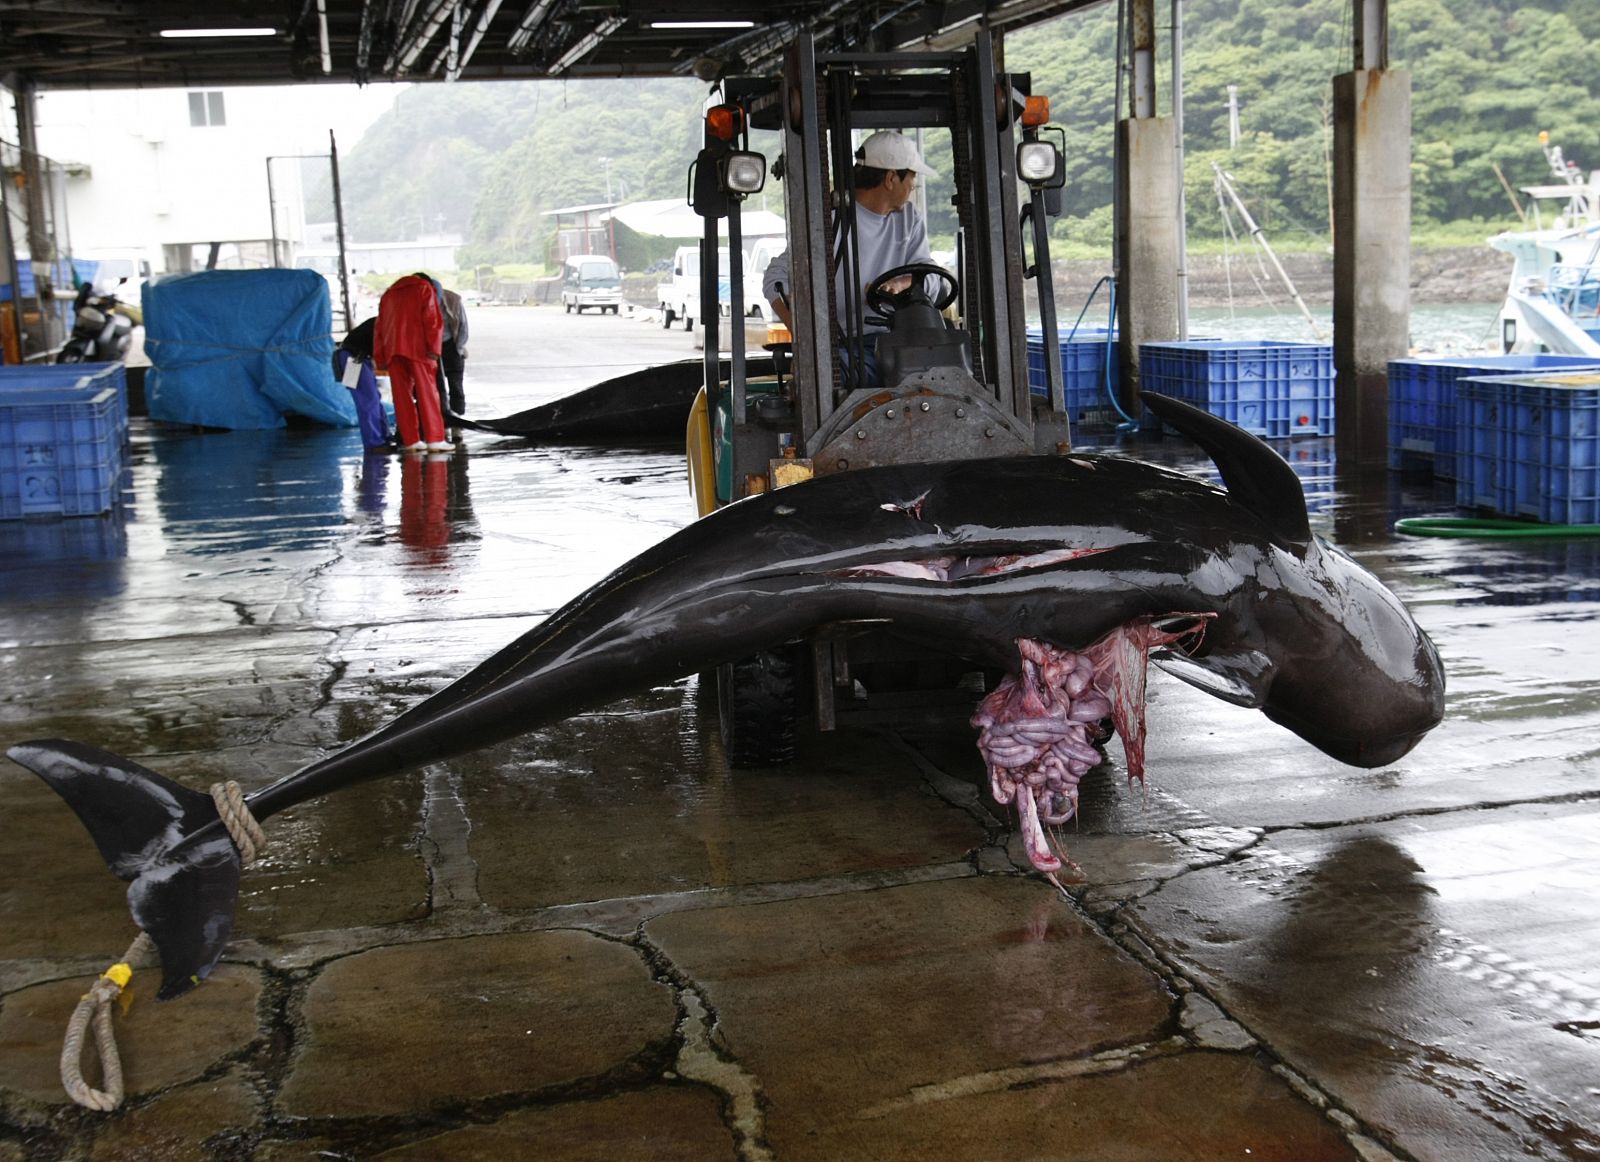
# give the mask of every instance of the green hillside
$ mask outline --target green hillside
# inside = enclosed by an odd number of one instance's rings
[[[541,261],[547,253],[551,207],[606,200],[607,183],[617,199],[682,197],[707,87],[694,79],[656,79],[417,86],[408,90],[344,158],[344,189],[351,234],[365,240],[405,238],[420,232],[457,231],[469,239],[464,261]],[[1536,137],[1541,128],[1585,169],[1600,164],[1600,0],[1405,0],[1391,7],[1391,63],[1413,74],[1413,219],[1420,232],[1445,223],[1504,225],[1515,217],[1495,165],[1514,186],[1545,180],[1547,167]],[[1327,234],[1330,77],[1350,67],[1346,0],[1189,0],[1184,6],[1186,187],[1191,236],[1199,242],[1223,236],[1211,163],[1221,163],[1233,176],[1277,244],[1314,243]],[[1117,8],[1110,5],[1008,35],[1006,65],[1032,74],[1035,91],[1050,94],[1055,119],[1066,131],[1069,179],[1056,238],[1098,248],[1109,245]],[[1228,149],[1228,86],[1238,89],[1242,140]],[[930,230],[947,238],[954,225],[938,196],[930,198]],[[1157,61],[1162,112],[1169,111],[1168,60]],[[948,149],[935,142],[928,151],[932,165],[948,169]]]

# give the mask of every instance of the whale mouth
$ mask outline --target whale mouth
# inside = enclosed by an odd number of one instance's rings
[[[1213,613],[1178,613],[1138,618],[1112,630],[1085,649],[1074,651],[1029,638],[1018,638],[1019,671],[1006,677],[980,704],[971,721],[979,730],[978,746],[988,769],[991,793],[999,805],[1016,804],[1025,851],[1032,866],[1060,887],[1056,874],[1064,866],[1074,866],[1046,834],[1045,827],[1063,825],[1077,814],[1079,782],[1084,774],[1105,759],[1100,747],[1108,735],[1107,720],[1122,740],[1130,783],[1144,778],[1145,688],[1150,650],[1169,645],[1188,651],[1198,648]]]
[[[1389,765],[1399,760],[1415,748],[1437,723],[1437,719],[1415,730],[1404,731],[1378,738],[1339,736],[1331,735],[1281,708],[1268,706],[1261,709],[1269,719],[1293,732],[1329,756],[1350,766],[1371,769]]]
[[[997,576],[1058,565],[1109,551],[1109,547],[1062,547],[1038,551],[968,556],[951,554],[923,558],[864,563],[833,570],[835,575],[857,577],[886,577],[943,582],[954,582],[977,577]]]

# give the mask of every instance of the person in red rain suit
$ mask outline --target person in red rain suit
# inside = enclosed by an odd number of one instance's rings
[[[437,366],[442,344],[443,320],[434,286],[429,280],[412,274],[399,279],[382,295],[374,338],[374,363],[388,369],[400,442],[403,448],[413,451],[449,449],[436,384]]]

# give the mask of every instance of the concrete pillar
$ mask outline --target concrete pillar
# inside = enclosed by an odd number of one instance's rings
[[[1410,153],[1411,97],[1409,72],[1375,68],[1358,70],[1333,77],[1334,113],[1333,175],[1334,213],[1334,333],[1336,457],[1341,465],[1373,465],[1387,462],[1388,422],[1387,361],[1406,355],[1409,342]]]
[[[1178,336],[1178,279],[1179,257],[1177,211],[1181,180],[1177,170],[1176,131],[1173,119],[1153,117],[1126,119],[1118,124],[1118,166],[1116,195],[1119,206],[1117,250],[1120,257],[1117,319],[1122,376],[1121,391],[1125,411],[1135,415],[1140,380],[1138,348],[1143,341],[1171,341]]]

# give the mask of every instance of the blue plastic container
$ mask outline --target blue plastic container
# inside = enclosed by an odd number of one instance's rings
[[[1600,361],[1580,356],[1535,354],[1527,355],[1487,355],[1429,359],[1417,358],[1393,360],[1388,364],[1390,469],[1429,469],[1437,477],[1457,479],[1457,382],[1464,378],[1504,376],[1536,371],[1600,367]]]
[[[17,403],[28,402],[17,393],[42,390],[54,391],[66,386],[78,386],[91,398],[106,387],[112,387],[117,391],[119,435],[125,439],[128,431],[129,405],[125,365],[120,362],[95,362],[59,364],[30,364],[18,366],[0,366],[0,403]]]
[[[1458,503],[1491,508],[1502,515],[1531,517],[1547,524],[1600,524],[1600,367],[1592,370],[1545,376],[1472,378],[1458,381],[1462,413],[1458,434],[1463,449],[1470,447],[1471,487],[1458,483]]]
[[[1139,346],[1142,387],[1188,402],[1263,438],[1334,435],[1333,361],[1331,345],[1260,340],[1221,341],[1191,340],[1182,342],[1148,343]]]
[[[1116,357],[1116,335],[1099,328],[1080,328],[1069,338],[1064,332],[1058,340],[1064,392],[1064,405],[1075,428],[1111,428],[1123,419],[1111,400],[1120,384],[1118,361]],[[1045,353],[1042,328],[1027,328],[1028,384],[1033,395],[1044,399],[1047,393]]]
[[[108,385],[90,395],[89,387],[73,384],[0,393],[0,519],[40,516],[98,515],[109,510],[116,501],[123,462],[119,403],[116,391]]]
[[[1465,377],[1456,381],[1456,502],[1459,507],[1483,509],[1498,515],[1509,515],[1513,510],[1509,453],[1509,430],[1505,417],[1508,407],[1506,386],[1494,380]]]

